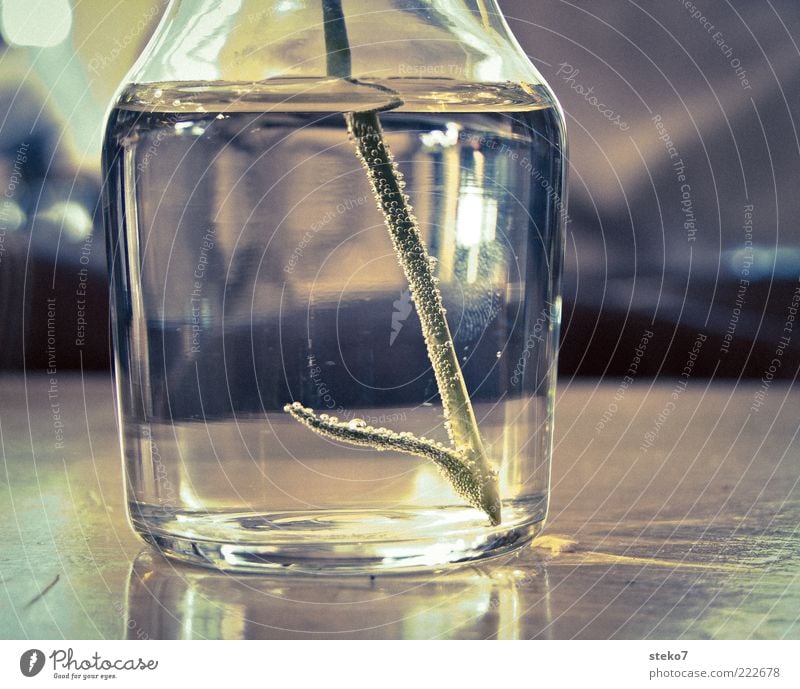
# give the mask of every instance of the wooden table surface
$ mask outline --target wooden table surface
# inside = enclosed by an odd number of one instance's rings
[[[487,564],[429,576],[325,579],[226,575],[170,563],[143,544],[129,530],[122,505],[120,464],[109,377],[58,374],[52,383],[47,375],[0,378],[0,511],[0,638],[96,638],[629,638],[800,638],[800,452],[797,391],[774,382],[757,412],[750,409],[760,386],[692,380],[673,408],[669,405],[675,382],[641,382],[619,394],[618,383],[563,382],[558,401],[550,519],[543,538],[516,555]],[[600,432],[596,427],[605,414],[608,421]]]

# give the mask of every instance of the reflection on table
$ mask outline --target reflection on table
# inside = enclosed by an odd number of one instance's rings
[[[62,375],[0,378],[0,445],[4,461],[0,479],[0,540],[4,547],[0,560],[0,638],[553,638],[800,638],[800,479],[797,411],[800,393],[774,381],[757,412],[751,406],[760,386],[692,381],[666,419],[655,425],[673,391],[673,384],[636,384],[619,400],[617,385],[563,382],[556,409],[557,429],[550,516],[544,536],[518,553],[488,563],[420,577],[289,577],[234,576],[169,562],[136,538],[126,522],[111,384],[108,378]],[[644,453],[641,440],[656,427],[656,437]],[[61,427],[55,428],[52,394],[56,396]],[[605,416],[605,428],[596,432],[597,422]]]

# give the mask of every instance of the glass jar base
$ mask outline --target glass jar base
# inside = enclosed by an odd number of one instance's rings
[[[491,528],[477,511],[467,508],[400,510],[321,510],[272,513],[194,513],[168,514],[140,504],[130,506],[133,526],[143,539],[169,558],[220,570],[271,574],[280,573],[326,575],[393,573],[417,573],[501,556],[528,544],[543,527],[546,501],[540,498],[504,505],[507,522]]]

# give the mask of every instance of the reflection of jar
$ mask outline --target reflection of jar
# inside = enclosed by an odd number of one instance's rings
[[[329,578],[321,588],[317,579],[237,576],[191,568],[176,567],[143,553],[135,561],[129,577],[123,617],[126,638],[134,640],[167,639],[388,638],[519,639],[524,615],[527,635],[548,634],[553,620],[549,616],[546,572],[521,578],[504,569],[490,575],[470,567],[439,577],[351,577]],[[526,589],[527,596],[521,599],[519,587]]]
[[[131,519],[138,532],[173,556],[223,568],[362,571],[423,568],[499,554],[528,542],[543,522],[547,507],[563,220],[563,121],[554,97],[514,41],[493,1],[421,0],[411,9],[397,9],[387,0],[352,0],[311,2],[174,2],[127,82],[109,119],[105,151],[107,220],[113,277],[116,367]]]

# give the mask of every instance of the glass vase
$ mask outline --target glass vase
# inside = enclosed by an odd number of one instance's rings
[[[121,87],[108,120],[104,150],[105,200],[119,416],[130,522],[137,533],[171,557],[227,570],[329,573],[422,570],[504,554],[531,541],[547,513],[558,336],[564,212],[564,124],[558,103],[514,39],[493,0],[173,0],[149,44]]]

